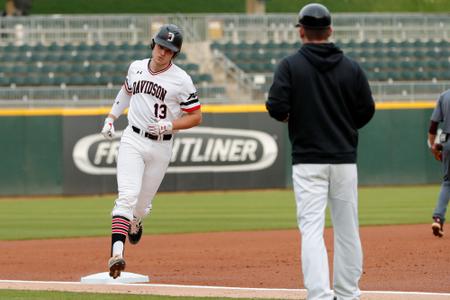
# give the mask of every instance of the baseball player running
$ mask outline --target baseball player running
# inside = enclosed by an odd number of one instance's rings
[[[128,108],[128,125],[122,134],[117,160],[117,172],[118,194],[112,213],[111,257],[108,262],[109,273],[111,277],[117,278],[125,268],[124,248],[127,235],[131,244],[138,244],[143,230],[142,219],[150,213],[153,199],[162,181],[168,166],[172,152],[173,137],[177,130],[190,128],[200,124],[202,119],[201,108],[195,87],[190,76],[172,61],[180,52],[183,39],[181,30],[174,24],[165,24],[151,41],[152,59],[135,60],[130,65],[126,79],[113,104],[110,112],[105,120],[101,133],[107,138],[112,139],[115,133],[113,122]]]

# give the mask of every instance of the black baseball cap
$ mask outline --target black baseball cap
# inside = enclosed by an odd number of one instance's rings
[[[312,3],[303,7],[300,11],[298,17],[298,22],[294,27],[298,27],[302,26],[306,28],[317,29],[323,29],[328,28],[331,24],[331,16],[329,11],[324,5],[316,3]]]

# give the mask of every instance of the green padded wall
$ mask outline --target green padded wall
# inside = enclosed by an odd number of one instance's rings
[[[0,174],[0,195],[25,195],[48,194],[58,194],[62,192],[62,169],[61,116],[54,116],[2,116],[0,119],[0,155],[1,159]]]

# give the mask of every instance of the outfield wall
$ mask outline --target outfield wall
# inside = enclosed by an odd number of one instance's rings
[[[119,140],[106,141],[99,133],[107,108],[91,109],[60,109],[0,110],[0,132],[2,137],[0,151],[2,162],[0,170],[0,195],[71,194],[99,194],[116,192],[115,161]],[[174,150],[170,167],[161,187],[162,191],[247,189],[262,188],[282,188],[291,187],[290,148],[285,125],[269,118],[262,104],[241,106],[204,106],[204,121],[200,127],[178,133],[174,141]],[[377,111],[371,123],[360,132],[359,162],[360,185],[424,184],[438,183],[440,179],[440,166],[432,157],[426,145],[426,134],[433,103],[418,103],[403,105],[382,104],[377,106]],[[123,115],[116,123],[116,130],[120,133],[126,125],[126,119]]]

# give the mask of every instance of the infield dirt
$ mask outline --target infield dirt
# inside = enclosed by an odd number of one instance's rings
[[[157,235],[144,235],[139,245],[127,244],[125,255],[127,266],[126,271],[149,275],[151,283],[268,288],[303,288],[300,261],[300,236],[298,230],[233,232]],[[362,227],[361,232],[364,254],[364,271],[360,286],[362,290],[381,290],[449,293],[450,289],[450,235],[439,238],[433,236],[429,224],[396,226]],[[78,281],[83,276],[94,273],[105,272],[110,249],[110,238],[89,238],[19,241],[0,241],[2,271],[0,280]],[[325,237],[331,263],[333,253],[332,230],[327,228]]]

